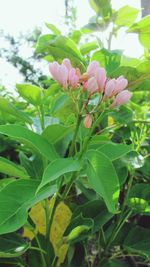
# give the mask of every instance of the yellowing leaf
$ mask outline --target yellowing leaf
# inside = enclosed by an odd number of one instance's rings
[[[60,202],[57,207],[54,215],[53,222],[51,228],[50,236],[50,240],[53,245],[55,253],[55,254],[58,258],[57,267],[59,267],[61,263],[63,263],[65,259],[66,254],[68,249],[68,245],[66,244],[60,245],[60,242],[66,229],[69,224],[71,219],[72,213],[68,206],[63,203],[65,202]]]
[[[35,233],[39,232],[41,234],[45,235],[45,229],[46,225],[45,216],[45,201],[42,201],[36,204],[36,205],[32,207],[29,213],[30,218],[31,218],[35,225],[36,226],[34,230]],[[31,240],[33,239],[34,235],[32,231],[31,231],[27,225],[24,228],[23,236],[29,238]],[[55,200],[55,198],[51,198],[51,200],[48,200],[49,209],[51,210]]]
[[[32,240],[34,237],[34,235],[32,231],[27,228],[29,227],[25,226],[23,230],[23,235],[22,236],[29,239],[30,240]]]
[[[114,121],[112,117],[110,116],[108,116],[108,126],[112,126],[114,123]]]
[[[34,206],[32,208],[30,212],[29,213],[30,216],[36,226],[36,231],[37,231],[42,234],[45,235],[45,224],[46,226],[45,219],[45,211],[43,206],[43,202],[40,202],[38,203]]]

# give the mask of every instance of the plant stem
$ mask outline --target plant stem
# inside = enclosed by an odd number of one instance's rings
[[[43,254],[47,254],[46,251],[37,247],[31,246],[30,249],[33,250],[41,251]]]
[[[44,256],[42,250],[40,243],[38,239],[37,234],[35,234],[35,239],[40,250],[40,252],[42,264],[43,267],[47,267],[46,261]]]
[[[80,152],[78,158],[79,160],[82,159],[83,155],[87,148],[87,146],[93,132],[97,126],[101,121],[106,113],[102,112],[95,122],[94,122],[92,127],[87,137],[86,138],[81,151]],[[78,173],[73,174],[69,183],[67,184],[63,194],[63,198],[64,200],[67,196],[71,188],[73,183],[77,176],[77,174],[80,172],[76,172]],[[76,129],[79,129],[79,127],[76,127]],[[77,124],[78,126],[78,123]],[[78,130],[77,131],[78,133]]]
[[[143,124],[147,123],[150,123],[150,121],[146,120],[133,120],[133,123],[145,123]]]
[[[129,195],[133,180],[133,175],[131,175],[128,183],[128,189],[126,193],[122,207],[122,211],[116,223],[116,225],[113,230],[111,235],[106,245],[104,253],[105,251],[105,255],[106,253],[114,240],[115,240],[118,234],[128,218],[129,218],[132,213],[132,210],[130,210],[125,216],[125,211],[128,197]]]
[[[85,141],[84,141],[82,150],[79,154],[79,159],[81,159],[83,155],[87,148],[87,146],[92,134],[97,126],[98,126],[106,114],[105,112],[102,112],[95,122],[93,124],[92,128],[90,130],[88,135],[85,139]]]
[[[71,144],[69,151],[69,156],[73,156],[72,155],[74,151],[75,144],[78,132],[82,119],[82,115],[80,114],[79,113],[77,120],[76,128],[74,134]]]

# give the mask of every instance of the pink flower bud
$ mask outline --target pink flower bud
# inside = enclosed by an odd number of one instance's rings
[[[87,90],[88,90],[90,95],[91,95],[96,92],[98,91],[98,85],[97,81],[95,77],[91,77],[87,82]]]
[[[64,89],[67,89],[68,83],[67,84],[68,78],[68,70],[64,65],[60,65],[59,70],[59,76],[58,81],[60,84],[61,85],[62,85]]]
[[[79,78],[77,74],[76,75],[76,70],[73,68],[71,68],[69,72],[69,77],[68,78],[70,86],[75,89],[76,88],[77,88],[79,80]]]
[[[104,97],[106,98],[110,98],[114,95],[116,84],[116,80],[115,79],[111,79],[106,82],[105,91]]]
[[[98,85],[99,88],[98,89],[99,92],[103,92],[104,91],[104,87],[106,82],[106,72],[104,68],[98,68],[96,72],[96,75],[95,75]]]
[[[55,61],[54,62],[49,64],[49,70],[54,79],[57,80],[59,76],[59,72],[58,74],[60,65]]]
[[[72,66],[70,60],[68,58],[64,58],[66,59],[63,59],[62,64],[65,65],[69,72],[71,70]]]
[[[92,124],[92,118],[91,114],[87,114],[83,122],[85,128],[90,128]]]
[[[68,85],[67,80],[68,82],[68,70],[65,65],[61,64],[60,66],[57,62],[54,62],[50,64],[49,67],[50,72],[55,80],[61,85],[62,85],[64,89],[66,89]]]
[[[117,94],[126,88],[128,84],[128,80],[126,79],[122,76],[118,77],[116,80],[116,84],[115,93]]]
[[[95,76],[96,72],[99,67],[99,63],[95,60],[93,61],[89,64],[89,65],[87,69],[87,73],[89,76],[90,77]]]
[[[127,90],[123,90],[125,91],[121,91],[116,97],[111,105],[111,107],[114,107],[119,106],[129,101],[132,95],[132,93]]]

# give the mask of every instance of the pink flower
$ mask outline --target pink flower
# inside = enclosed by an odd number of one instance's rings
[[[65,65],[69,72],[72,68],[72,66],[70,60],[68,58],[64,58],[66,59],[63,59],[62,64]]]
[[[116,97],[111,105],[111,107],[114,107],[119,106],[129,101],[132,95],[132,93],[127,90],[123,90],[125,91],[121,91]]]
[[[58,73],[59,71],[59,66],[60,66],[55,60],[54,62],[49,64],[49,70],[53,77],[53,78],[57,80],[59,75]]]
[[[69,72],[68,80],[71,87],[75,89],[76,88],[77,88],[79,80],[79,78],[77,74],[75,69],[73,68],[71,68]]]
[[[96,70],[96,74],[95,75],[98,85],[99,88],[98,89],[99,92],[103,92],[104,91],[104,87],[106,82],[106,72],[104,68],[99,68]]]
[[[121,76],[116,79],[116,83],[115,92],[116,94],[120,92],[126,88],[128,84],[128,80],[126,79],[122,76]]]
[[[61,64],[60,66],[57,62],[52,62],[54,63],[50,63],[49,68],[50,72],[55,80],[62,86],[63,86],[64,89],[67,89],[68,83],[68,70],[65,65]]]
[[[106,98],[110,98],[114,95],[116,86],[116,80],[115,79],[111,79],[106,82],[105,91],[104,97]]]
[[[90,95],[91,95],[96,92],[98,91],[98,85],[97,81],[95,77],[91,77],[87,82],[87,90],[88,90]]]
[[[90,77],[95,76],[97,71],[99,68],[99,63],[95,60],[93,61],[89,64],[89,65],[87,69],[87,73],[89,76]]]
[[[83,122],[85,128],[90,128],[92,124],[92,118],[91,114],[87,114]]]

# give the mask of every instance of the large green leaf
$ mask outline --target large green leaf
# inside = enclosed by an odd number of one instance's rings
[[[0,204],[1,202],[0,209],[0,234],[3,234],[15,231],[25,224],[27,220],[28,212],[27,214],[28,209],[38,202],[50,196],[55,193],[56,187],[54,186],[42,188],[44,189],[35,195],[36,192],[39,185],[39,181],[35,180],[23,179],[14,180],[15,180],[3,186],[0,192]]]
[[[116,17],[114,23],[118,26],[127,26],[127,27],[134,23],[135,19],[136,19],[139,12],[139,10],[133,7],[127,5],[122,7],[117,11]]]
[[[131,230],[125,240],[124,245],[125,249],[126,249],[130,252],[138,254],[145,257],[150,261],[150,230],[140,227],[136,226]]]
[[[42,134],[43,137],[49,142],[53,144],[57,143],[58,142],[62,139],[67,135],[72,132],[73,132],[74,127],[70,126],[66,126],[59,124],[52,124],[54,125],[49,125],[49,126],[45,128]]]
[[[109,211],[113,213],[117,212],[117,205],[119,193],[119,181],[116,172],[112,163],[106,155],[98,151],[93,150],[89,150],[87,153],[87,157],[89,162],[88,165],[87,170],[87,174],[89,182],[92,187],[104,200],[107,207]]]
[[[110,142],[111,143],[104,144],[99,147],[98,150],[99,151],[103,153],[111,160],[112,160],[112,161],[117,159],[121,157],[131,151],[132,151],[132,145],[118,144],[117,144]]]
[[[15,106],[6,99],[4,97],[0,96],[0,111],[5,112],[3,113],[7,113],[13,116],[14,116],[20,120],[30,123],[32,123],[32,121],[28,115],[15,107]]]
[[[99,50],[101,51],[96,51],[92,56],[91,61],[95,60],[99,62],[100,64],[100,66],[104,67],[107,71],[108,76],[109,75],[116,70],[120,66],[121,58],[121,54],[122,52],[118,50],[109,51],[109,50],[103,48],[103,49]]]
[[[28,84],[17,84],[16,87],[20,95],[21,96],[27,101],[32,104],[36,106],[41,104],[42,96],[42,91],[40,87],[34,85]]]
[[[1,157],[0,158],[0,173],[2,173],[12,176],[22,178],[29,178],[28,174],[26,173],[25,169],[18,165],[5,158]]]
[[[84,60],[81,55],[74,42],[69,38],[64,36],[48,35],[44,35],[40,37],[37,44],[36,51],[38,53],[46,53],[50,55],[55,59],[53,60],[61,61],[65,58],[69,58],[74,66],[84,69],[85,68],[84,64],[85,64]]]
[[[27,145],[33,149],[37,151],[45,157],[50,160],[52,160],[56,158],[57,157],[57,153],[55,152],[54,147],[50,144],[41,136],[22,126],[18,125],[1,125],[0,128],[0,133],[8,136],[15,139],[20,142]]]
[[[81,165],[79,161],[72,158],[60,158],[62,159],[57,159],[51,162],[45,170],[43,175],[41,183],[38,189],[38,190],[42,188],[45,185],[55,180],[61,176],[62,175],[66,173],[72,172],[79,171],[81,167]]]
[[[25,253],[30,247],[30,243],[24,240],[20,235],[15,233],[10,233],[12,234],[8,234],[2,235],[0,237],[0,258],[9,258],[18,257]]]

